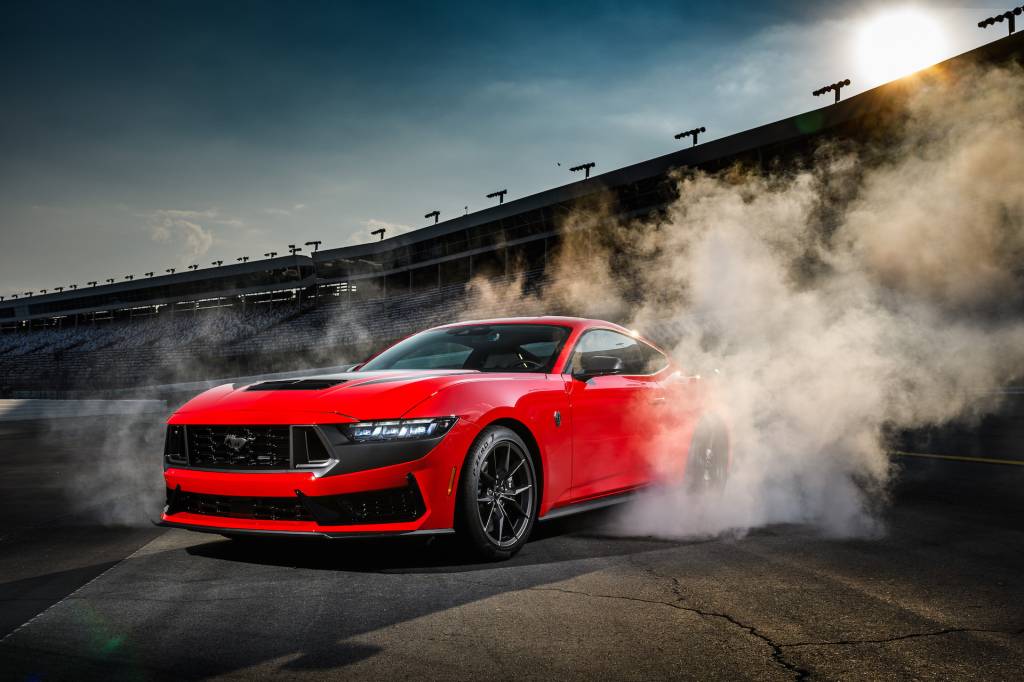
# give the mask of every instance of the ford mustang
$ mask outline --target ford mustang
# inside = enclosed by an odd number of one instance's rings
[[[216,387],[185,403],[168,421],[163,459],[167,499],[160,524],[236,537],[257,534],[341,537],[374,535],[456,533],[479,554],[492,559],[508,558],[524,546],[536,522],[617,503],[642,488],[666,480],[704,489],[722,486],[731,461],[728,433],[699,377],[687,376],[661,350],[635,333],[609,322],[565,317],[541,317],[462,322],[411,335],[346,373]]]

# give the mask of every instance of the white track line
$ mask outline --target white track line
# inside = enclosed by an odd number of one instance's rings
[[[0,644],[2,644],[9,638],[35,621],[54,608],[60,605],[81,591],[101,578],[124,562],[134,557],[145,548],[163,537],[163,533],[138,548],[130,554],[118,560],[112,565],[56,602],[47,607],[43,610],[8,633],[0,639]]]

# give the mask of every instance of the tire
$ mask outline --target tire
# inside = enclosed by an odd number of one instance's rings
[[[727,483],[729,468],[729,434],[721,420],[713,415],[706,415],[701,420],[694,431],[689,451],[685,474],[686,488],[692,493],[721,492]]]
[[[514,431],[505,427],[493,425],[483,429],[470,448],[463,466],[456,509],[456,529],[460,539],[476,556],[490,560],[503,560],[512,557],[526,544],[536,521],[540,492],[532,459],[528,447]]]

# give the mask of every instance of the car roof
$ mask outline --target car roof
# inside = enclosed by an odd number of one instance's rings
[[[497,318],[463,321],[439,326],[434,328],[451,328],[463,326],[491,325],[502,324],[531,324],[569,327],[575,330],[596,327],[610,328],[630,334],[629,330],[617,324],[601,320],[585,318],[562,316],[533,316],[531,317],[517,317]]]

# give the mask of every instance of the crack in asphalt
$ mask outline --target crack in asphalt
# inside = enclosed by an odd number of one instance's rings
[[[785,658],[778,644],[752,626],[746,625],[728,614],[708,611],[680,604],[685,599],[679,594],[677,579],[671,578],[675,586],[672,591],[678,598],[673,601],[656,600],[624,595],[604,594],[554,587],[521,587],[478,581],[463,580],[462,582],[478,585],[524,591],[548,591],[592,598],[612,599],[666,606],[674,609],[691,613],[706,618],[715,618],[723,620],[744,631],[769,646],[772,652],[772,660],[781,667],[794,675],[794,679],[802,682],[810,677],[810,673]],[[661,579],[670,578],[658,574],[650,568],[642,567],[652,575]]]
[[[678,597],[673,607],[692,612],[703,617],[721,619],[746,632],[751,636],[761,641],[770,648],[772,661],[793,675],[795,680],[802,682],[810,678],[812,673],[787,659],[783,651],[783,647],[788,645],[778,643],[754,626],[744,623],[728,613],[704,610],[696,607],[681,605],[689,599],[683,593],[681,583],[677,577],[659,573],[652,567],[642,563],[630,557],[629,562],[657,579],[669,581],[671,592]]]
[[[909,633],[876,639],[856,639],[784,643],[779,646],[787,648],[802,647],[825,646],[857,645],[862,644],[881,644],[911,639],[931,637],[962,633],[978,633],[1001,634],[1011,636],[1019,636],[1024,635],[1024,628],[1014,629],[996,629],[961,627],[953,627],[933,631]]]

